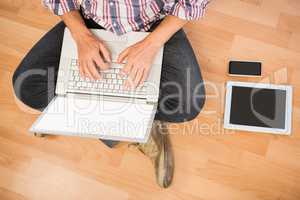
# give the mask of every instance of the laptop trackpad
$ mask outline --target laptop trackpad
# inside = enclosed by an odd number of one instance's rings
[[[156,109],[154,105],[145,104],[134,102],[120,102],[104,100],[103,97],[98,97],[97,99],[87,96],[83,98],[71,95],[66,97],[60,96],[55,97],[30,129],[33,132],[60,135],[71,135],[87,137],[91,137],[114,140],[118,140],[136,142],[146,142],[150,132]]]

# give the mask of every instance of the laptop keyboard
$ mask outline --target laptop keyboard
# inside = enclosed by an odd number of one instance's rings
[[[81,78],[78,65],[78,59],[72,59],[71,64],[69,76],[68,87],[68,92],[95,94],[110,95],[115,96],[132,97],[145,98],[146,92],[146,88],[145,84],[135,89],[126,89],[124,86],[124,82],[128,77],[118,75],[123,65],[113,63],[110,69],[100,72],[102,78],[99,80],[92,80],[85,78]]]

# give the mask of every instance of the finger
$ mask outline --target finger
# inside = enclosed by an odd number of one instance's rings
[[[129,61],[129,62],[125,64],[121,70],[121,73],[128,75],[129,75],[129,74],[133,67],[133,62]]]
[[[104,63],[103,59],[101,58],[100,54],[95,54],[93,58],[93,61],[96,63],[97,67],[103,70],[108,69],[108,67],[109,67],[107,63]]]
[[[81,61],[79,61],[79,64],[78,68],[79,66],[80,77],[82,77],[83,79],[84,75],[84,70],[83,65]]]
[[[142,77],[144,73],[144,69],[142,68],[140,68],[137,72],[136,76],[134,80],[134,87],[137,87],[140,83]]]
[[[149,73],[149,69],[145,69],[143,73],[143,75],[140,82],[140,86],[141,84],[142,86],[148,77]]]
[[[109,51],[106,47],[106,46],[101,43],[100,45],[100,49],[103,56],[105,60],[105,61],[110,63],[111,61],[111,56]]]
[[[84,71],[85,73],[85,77],[91,79],[93,79],[93,77],[89,69],[89,67],[87,63],[85,63]]]
[[[86,62],[82,62],[82,68],[83,74],[83,78],[87,78],[91,75],[89,75],[89,71],[88,71]]]
[[[124,83],[124,87],[127,89],[135,88],[134,87],[133,79],[130,77],[128,77]]]
[[[128,56],[129,52],[129,48],[127,48],[121,52],[118,57],[117,60],[118,63],[123,63],[124,61]]]
[[[130,88],[134,88],[134,81],[138,71],[138,68],[137,67],[133,67],[129,74],[127,81],[125,83],[125,87]]]
[[[95,63],[93,61],[89,61],[88,63],[88,67],[89,71],[91,74],[93,79],[96,80],[100,79],[101,78],[99,72],[97,71]]]

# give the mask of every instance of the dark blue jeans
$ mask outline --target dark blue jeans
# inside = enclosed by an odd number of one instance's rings
[[[198,115],[204,104],[205,100],[205,91],[199,65],[198,64],[192,48],[183,30],[178,30],[169,40],[165,45],[164,49],[158,109],[154,119],[169,122],[182,122],[192,120]],[[61,49],[65,25],[62,21],[56,25],[56,26],[43,36],[29,52],[14,72],[13,79],[14,88],[16,96],[25,104],[35,109],[42,110],[46,107],[55,94],[55,87],[60,58]],[[84,20],[88,28],[103,28],[91,20]],[[110,147],[118,143],[112,141],[104,140],[103,142]],[[153,31],[160,22],[156,22],[151,28]],[[54,77],[48,76],[50,71],[54,72]],[[22,81],[17,81],[22,75]]]

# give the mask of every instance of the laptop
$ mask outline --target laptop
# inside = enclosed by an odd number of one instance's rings
[[[69,30],[66,27],[64,35],[56,88],[56,95],[51,101],[47,107],[30,128],[31,133],[60,135],[88,137],[122,141],[138,142],[143,143],[147,142],[157,108],[162,62],[163,48],[158,52],[154,60],[147,80],[142,85],[135,89],[126,89],[122,86],[127,77],[118,75],[124,65],[116,62],[119,54],[126,48],[145,38],[149,34],[144,32],[131,32],[121,36],[117,36],[110,32],[104,30],[94,29],[90,29],[94,34],[102,40],[111,52],[112,61],[110,70],[100,71],[102,78],[101,80],[91,80],[80,77],[79,72],[77,56],[77,48]]]

